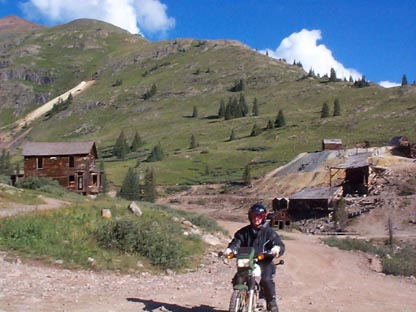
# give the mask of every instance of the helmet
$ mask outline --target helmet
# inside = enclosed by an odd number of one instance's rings
[[[257,203],[250,207],[250,208],[248,212],[248,218],[250,222],[253,226],[259,226],[264,223],[267,216],[267,211],[265,207],[262,203]],[[261,223],[260,225],[256,225],[254,222],[256,218],[260,218],[261,219]]]

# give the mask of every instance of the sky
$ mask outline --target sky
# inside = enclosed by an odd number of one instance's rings
[[[204,40],[226,39],[239,41],[260,53],[266,53],[271,57],[285,60],[289,63],[300,62],[307,73],[311,68],[315,73],[322,76],[330,73],[330,69],[334,68],[338,78],[347,78],[360,79],[364,76],[366,80],[377,83],[385,87],[399,86],[404,74],[410,84],[416,80],[416,0],[234,0],[41,0],[0,0],[0,18],[15,15],[45,26],[52,26],[65,23],[78,18],[93,18],[113,24],[134,34],[142,34],[148,41],[171,40],[179,38],[190,38]]]

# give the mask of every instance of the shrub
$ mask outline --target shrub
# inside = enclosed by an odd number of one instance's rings
[[[324,242],[328,245],[332,247],[336,247],[343,250],[347,250],[349,251],[354,250],[358,250],[375,254],[378,254],[378,249],[369,242],[361,240],[355,239],[339,239],[334,237],[330,237],[330,238],[324,240]]]
[[[59,184],[58,181],[49,178],[43,177],[32,176],[18,181],[17,186],[22,188],[34,190],[39,190],[44,192],[61,196],[66,193],[66,189]]]
[[[9,184],[10,186],[11,182],[10,176],[2,175],[0,175],[0,183]]]
[[[183,267],[186,262],[186,258],[187,254],[185,248],[181,243],[178,237],[182,231],[179,225],[165,220],[161,217],[155,217],[154,214],[151,218],[143,216],[140,220],[136,221],[125,219],[113,221],[102,225],[98,228],[95,234],[98,243],[104,247],[116,249],[120,251],[143,256],[149,259],[149,262],[164,269],[169,268],[173,269]]]
[[[405,247],[392,255],[392,256],[387,255],[382,258],[383,268],[383,272],[386,274],[398,275],[407,276],[416,276],[416,250],[410,247]]]
[[[383,246],[382,245],[376,246],[370,242],[356,239],[347,239],[329,238],[324,240],[325,243],[330,246],[345,250],[359,250],[365,252],[379,255],[382,259],[383,271],[386,274],[409,276],[416,275],[416,250],[410,246],[405,246],[404,248],[400,248],[395,252],[390,252],[393,250],[389,247]]]

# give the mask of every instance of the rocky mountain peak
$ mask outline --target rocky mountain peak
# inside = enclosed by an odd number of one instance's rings
[[[33,23],[21,18],[14,15],[11,15],[0,19],[0,33],[28,31],[42,28],[44,27],[38,24],[34,23]]]

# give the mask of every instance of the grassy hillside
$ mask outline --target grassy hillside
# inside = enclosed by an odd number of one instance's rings
[[[37,92],[48,92],[55,95],[72,87],[82,80],[89,79],[95,72],[99,75],[96,83],[84,93],[76,98],[68,109],[48,119],[35,121],[28,139],[34,141],[95,140],[102,156],[112,147],[121,131],[125,133],[130,144],[136,130],[146,143],[138,152],[129,154],[125,161],[115,161],[114,157],[105,158],[108,178],[119,186],[128,168],[139,164],[138,170],[142,172],[149,166],[154,167],[157,183],[165,185],[241,181],[244,167],[250,163],[252,176],[259,176],[270,170],[287,162],[300,152],[319,150],[323,138],[340,138],[348,148],[366,139],[372,145],[385,145],[392,136],[407,135],[412,142],[416,141],[416,86],[384,89],[376,85],[358,89],[348,82],[329,82],[324,78],[306,78],[303,69],[262,55],[235,41],[205,41],[189,39],[180,39],[173,41],[150,42],[104,23],[88,20],[79,20],[65,25],[32,32],[10,52],[36,45],[36,53],[10,59],[13,67],[31,66],[32,70],[53,73],[54,81],[45,85],[37,85],[16,79],[13,83],[27,84]],[[227,104],[229,97],[238,99],[242,93],[249,108],[249,116],[225,121],[217,117],[221,99]],[[280,108],[285,113],[286,127],[268,130],[255,137],[249,136],[255,124],[264,130],[269,120],[274,121]],[[163,161],[151,163],[144,162],[152,148],[157,144],[161,145],[166,155]],[[332,116],[334,99],[340,100],[341,116],[321,118],[322,104],[327,101]],[[19,116],[11,105],[1,105],[0,126]],[[240,78],[246,86],[242,92],[229,91]],[[143,96],[153,85],[157,87],[156,95],[144,101]],[[251,115],[254,98],[259,102],[259,116]],[[192,134],[200,144],[196,149],[189,149]],[[232,129],[237,139],[228,141]],[[191,118],[194,106],[199,116]]]

